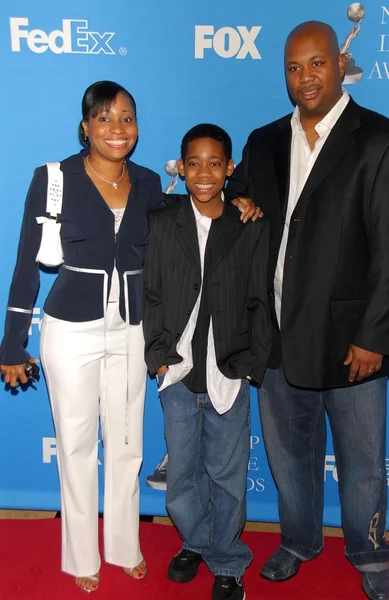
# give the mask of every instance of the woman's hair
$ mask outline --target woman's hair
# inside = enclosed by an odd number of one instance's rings
[[[136,119],[136,103],[134,98],[123,86],[111,81],[99,81],[89,86],[85,92],[82,101],[82,120],[79,125],[78,132],[79,142],[85,147],[89,144],[86,142],[82,121],[87,121],[90,117],[94,118],[103,109],[108,110],[118,94],[118,93],[122,92],[126,94],[130,100],[133,106],[135,119]]]
[[[225,130],[216,125],[210,124],[199,124],[188,131],[182,139],[181,148],[181,156],[182,160],[185,160],[189,143],[200,138],[211,138],[221,143],[223,151],[227,161],[231,160],[232,152],[232,143],[230,137]]]

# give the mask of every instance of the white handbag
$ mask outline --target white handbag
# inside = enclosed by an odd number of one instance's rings
[[[63,172],[61,171],[59,162],[52,163],[45,163],[47,167],[48,175],[47,195],[46,212],[50,214],[50,217],[41,216],[36,218],[38,224],[42,224],[42,234],[40,247],[36,259],[36,261],[50,267],[60,266],[63,262],[63,253],[60,235],[61,223],[57,223],[57,215],[61,213],[62,209],[63,189]]]

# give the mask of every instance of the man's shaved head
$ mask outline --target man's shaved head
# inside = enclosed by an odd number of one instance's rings
[[[288,88],[290,96],[300,109],[301,118],[318,122],[330,111],[340,98],[342,94],[342,84],[345,68],[345,56],[340,54],[338,40],[335,32],[330,25],[316,21],[307,21],[294,28],[288,36],[285,46],[285,69]]]
[[[335,56],[339,56],[339,45],[337,36],[333,28],[329,25],[323,22],[317,21],[307,21],[294,28],[288,35],[285,45],[285,53],[287,50],[288,44],[295,39],[313,36],[317,35],[326,37],[331,48]]]

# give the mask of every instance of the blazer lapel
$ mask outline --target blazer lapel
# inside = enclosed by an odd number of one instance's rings
[[[352,132],[360,127],[360,113],[358,105],[351,99],[349,103],[335,125],[323,147],[315,163],[297,202],[296,209],[307,200],[307,199],[330,173],[345,154],[354,143],[354,139]]]
[[[200,257],[196,223],[189,196],[184,200],[182,200],[179,212],[175,222],[175,234],[192,266],[199,272],[201,271]]]
[[[223,210],[223,214],[214,233],[212,231],[211,243],[212,241],[212,261],[209,266],[211,270],[215,269],[220,263],[231,248],[235,238],[239,235],[244,225],[240,220],[240,214],[237,208],[228,202],[226,202]]]
[[[278,187],[279,198],[281,214],[281,220],[284,221],[286,214],[289,193],[290,181],[290,166],[292,134],[290,122],[290,118],[289,116],[279,123],[280,130],[276,140],[276,145],[274,153],[274,165]]]

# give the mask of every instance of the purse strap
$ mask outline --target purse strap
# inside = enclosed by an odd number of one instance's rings
[[[60,162],[50,162],[46,163],[48,174],[47,197],[46,212],[49,213],[51,218],[56,218],[58,214],[60,214],[62,210],[63,190],[63,173],[60,167]]]

